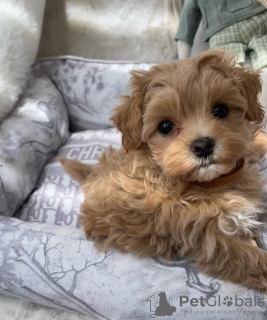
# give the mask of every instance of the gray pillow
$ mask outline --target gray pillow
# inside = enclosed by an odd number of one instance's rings
[[[7,216],[12,216],[25,200],[33,189],[42,170],[46,162],[55,154],[59,147],[65,143],[69,135],[68,126],[68,116],[64,102],[60,94],[51,81],[46,77],[31,76],[29,82],[28,87],[25,91],[15,112],[1,124],[0,133],[0,214]]]
[[[17,216],[22,220],[33,221],[37,221],[50,224],[65,225],[76,227],[80,226],[78,217],[79,213],[80,204],[83,198],[79,185],[66,174],[57,159],[57,157],[67,158],[81,161],[92,165],[97,163],[100,155],[111,145],[114,149],[119,149],[121,142],[121,134],[114,128],[92,131],[90,130],[72,134],[68,141],[49,162],[45,167],[34,191],[23,205]]]
[[[33,71],[38,73],[45,74],[53,81],[62,94],[68,109],[71,127],[71,131],[75,132],[90,129],[103,129],[113,126],[109,119],[111,116],[113,108],[119,104],[119,96],[128,93],[128,81],[130,77],[129,71],[135,69],[140,69],[147,70],[154,64],[150,63],[113,62],[81,59],[72,57],[66,58],[54,58],[46,60],[42,60],[35,65]]]

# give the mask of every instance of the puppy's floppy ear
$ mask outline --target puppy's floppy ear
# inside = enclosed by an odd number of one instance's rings
[[[223,50],[208,50],[201,53],[194,58],[196,62],[199,69],[203,69],[206,66],[210,67],[212,66],[216,67],[215,66],[223,64],[227,65],[231,64],[234,59],[234,55]]]
[[[237,67],[236,64],[237,57],[234,54],[226,52],[222,50],[209,50],[202,53],[196,57],[197,63],[199,68],[201,69],[205,67],[211,67],[219,71],[224,74],[228,77],[232,77],[235,82],[239,87],[241,93],[247,101],[248,105],[248,110],[246,116],[247,119],[256,123],[261,123],[264,117],[264,111],[262,107],[259,102],[258,97],[261,92],[262,84],[259,72],[260,71],[254,70],[250,67]]]
[[[114,123],[118,130],[122,131],[122,144],[126,151],[140,148],[142,143],[141,139],[142,123],[142,119],[144,96],[145,88],[147,81],[145,81],[147,72],[145,71],[132,71],[131,74],[130,86],[132,90],[131,94],[122,97],[123,101],[122,105],[118,106],[115,110],[115,114],[111,119]]]
[[[248,110],[246,114],[246,118],[250,121],[252,121],[259,124],[263,121],[264,117],[264,111],[259,101],[259,95],[262,89],[262,82],[260,76],[260,72],[257,70],[253,70],[250,68],[236,68],[236,72],[238,76],[240,85],[240,89],[241,93],[246,99],[248,103]]]

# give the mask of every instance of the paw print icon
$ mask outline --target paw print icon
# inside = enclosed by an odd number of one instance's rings
[[[233,303],[232,299],[233,301],[232,297],[230,297],[226,296],[225,298],[224,296],[223,303],[223,304],[227,306],[231,306]]]

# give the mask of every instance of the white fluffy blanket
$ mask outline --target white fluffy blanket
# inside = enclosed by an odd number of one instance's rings
[[[23,89],[26,84],[30,65],[34,62],[38,47],[41,30],[45,0],[41,0],[30,2],[27,0],[11,0],[7,1],[0,1],[0,122],[11,112]]]

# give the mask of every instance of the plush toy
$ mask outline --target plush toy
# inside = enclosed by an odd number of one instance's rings
[[[35,61],[42,29],[42,23],[45,6],[45,0],[32,1],[24,0],[10,0],[6,1],[0,1],[0,124],[10,114],[17,104],[16,104],[26,85],[28,80],[31,64]]]
[[[182,59],[189,56],[196,32],[202,16],[204,27],[204,40],[209,42],[210,49],[219,48],[238,54],[237,64],[243,65],[245,61],[245,53],[250,50],[250,55],[251,63],[255,69],[267,67],[267,10],[258,0],[222,0],[218,1],[210,0],[186,0],[181,14],[179,28],[175,40],[178,40],[178,57]],[[267,0],[262,0],[262,4],[266,4]]]

